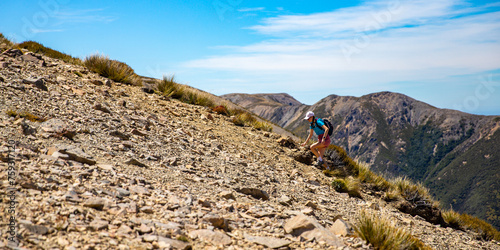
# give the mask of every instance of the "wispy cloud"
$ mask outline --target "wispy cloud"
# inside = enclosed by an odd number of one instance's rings
[[[187,67],[247,71],[260,70],[271,71],[275,70],[294,71],[323,70],[331,73],[340,71],[421,70],[431,68],[452,68],[463,74],[464,69],[470,73],[500,68],[500,56],[491,56],[500,52],[500,11],[486,12],[484,8],[467,8],[464,1],[445,0],[436,2],[412,1],[396,4],[385,1],[373,1],[357,7],[341,9],[330,12],[305,15],[290,15],[267,18],[263,20],[261,25],[251,26],[252,30],[275,37],[258,43],[234,48],[223,55],[187,62]]]
[[[103,13],[106,9],[94,9],[72,10],[62,10],[54,13],[54,18],[60,22],[57,24],[78,23],[92,23],[96,22],[105,23],[109,23],[114,21],[118,19],[117,17],[107,14]]]
[[[61,29],[32,29],[31,31],[36,34],[41,33],[47,33],[62,32],[65,30]]]
[[[237,10],[237,11],[242,12],[249,12],[264,11],[265,9],[265,7],[256,7],[254,8],[242,8]]]
[[[500,10],[499,2],[481,6],[473,6],[462,0],[425,1],[421,0],[405,1],[387,1],[377,0],[366,2],[359,6],[340,9],[329,12],[300,15],[283,15],[262,19],[259,25],[252,26],[247,29],[269,36],[265,40],[248,45],[219,47],[219,55],[186,62],[183,67],[201,69],[234,75],[239,75],[248,82],[252,82],[259,92],[269,92],[279,87],[290,92],[302,93],[310,90],[311,86],[321,90],[315,95],[320,97],[330,93],[358,95],[385,90],[403,92],[417,89],[422,94],[421,86],[435,89],[435,82],[450,88],[460,80],[457,76],[468,75],[460,81],[464,84],[482,74],[500,69]],[[435,91],[429,88],[426,92],[428,96],[435,95]],[[453,91],[447,95],[454,96]]]

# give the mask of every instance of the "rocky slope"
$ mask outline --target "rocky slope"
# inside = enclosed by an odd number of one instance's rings
[[[335,128],[332,142],[345,148],[352,157],[361,162],[366,162],[376,172],[391,176],[403,175],[424,183],[446,208],[452,206],[456,211],[465,212],[479,217],[500,228],[500,185],[499,181],[500,163],[500,131],[500,117],[474,115],[452,110],[439,109],[401,94],[386,92],[357,97],[331,95],[311,106],[301,104],[286,94],[259,94],[255,95],[235,94],[224,95],[223,97],[245,107],[251,111],[293,132],[300,137],[305,137],[309,125],[302,120],[306,112],[312,109],[318,117],[328,117]]]
[[[369,245],[350,234],[349,225],[353,225],[362,210],[387,218],[399,228],[404,228],[433,249],[500,249],[498,242],[477,240],[477,235],[430,224],[418,216],[403,214],[371,193],[363,193],[361,199],[338,193],[329,186],[332,180],[313,167],[294,161],[291,156],[296,150],[279,146],[276,141],[281,135],[236,126],[226,117],[213,113],[207,108],[189,105],[144,92],[139,87],[125,86],[89,72],[83,67],[71,65],[38,55],[11,50],[0,55],[0,113],[1,197],[0,212],[2,220],[0,248],[35,249],[228,249],[296,248],[325,249],[370,249]]]

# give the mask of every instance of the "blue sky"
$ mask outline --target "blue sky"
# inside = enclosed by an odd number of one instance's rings
[[[500,2],[489,1],[441,0],[308,1],[212,0],[205,1],[181,0],[156,1],[62,0],[18,1],[9,0],[0,2],[0,32],[14,41],[34,40],[54,49],[82,58],[94,53],[101,53],[131,65],[138,74],[159,78],[174,74],[178,81],[218,95],[229,93],[289,93],[303,103],[312,104],[331,94],[357,96],[382,91],[398,92],[440,108],[456,109],[473,114],[500,115]]]

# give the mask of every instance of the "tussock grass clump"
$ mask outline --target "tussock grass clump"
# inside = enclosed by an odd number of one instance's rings
[[[48,48],[41,44],[33,41],[27,41],[17,45],[20,48],[26,49],[35,53],[42,54],[49,57],[62,60],[65,62],[77,65],[82,65],[82,63],[81,59],[73,57],[67,54]]]
[[[4,36],[1,32],[0,35],[0,52],[4,52],[2,51],[5,50],[12,48],[14,45],[14,43],[5,37]]]
[[[272,132],[272,126],[266,122],[262,122],[260,121],[251,114],[249,112],[238,110],[230,112],[232,113],[236,113],[232,120],[233,123],[238,126],[250,126],[255,128],[256,129],[270,132],[271,130]]]
[[[360,186],[360,182],[359,179],[351,178],[353,177],[347,177],[349,178],[341,179],[337,179],[333,181],[331,185],[332,185],[337,192],[346,193],[347,193],[352,197],[356,197],[361,198]]]
[[[447,210],[442,212],[442,216],[445,222],[449,225],[454,228],[459,229],[462,223],[461,219],[460,218],[460,213],[457,212],[452,210]]]
[[[8,116],[13,117],[17,117],[24,118],[33,122],[43,122],[47,120],[47,119],[38,116],[26,111],[20,112],[19,112],[12,110],[7,110],[6,113]]]
[[[439,206],[438,202],[434,200],[429,191],[421,182],[416,184],[406,177],[397,177],[391,181],[391,187],[392,191],[399,194],[404,199],[417,205],[425,205],[437,207]]]
[[[215,106],[210,95],[201,91],[198,91],[185,85],[175,82],[174,76],[164,76],[162,81],[157,84],[157,88],[160,94],[172,98],[177,99],[185,103],[203,106],[211,108]]]
[[[445,225],[458,229],[470,230],[478,233],[481,238],[485,240],[493,240],[500,241],[500,232],[487,222],[471,215],[458,213],[452,210],[441,211],[439,202],[434,199],[427,188],[421,183],[415,183],[407,177],[398,177],[388,181],[383,177],[372,172],[368,166],[359,163],[351,159],[343,148],[333,144],[328,150],[335,150],[338,156],[345,166],[345,170],[324,171],[329,176],[334,176],[344,178],[335,180],[331,185],[339,192],[348,192],[348,183],[349,177],[356,178],[361,182],[378,191],[385,191],[382,198],[389,202],[398,202],[400,211],[411,214],[419,214],[431,223]],[[377,249],[392,249],[390,248],[378,248],[375,244],[371,242]],[[407,207],[402,201],[406,202],[410,208]],[[324,154],[328,156],[333,154]]]
[[[459,220],[460,226],[465,229],[471,230],[477,233],[481,236],[482,239],[487,240],[491,240],[500,241],[500,232],[497,230],[490,224],[483,220],[465,213],[460,215]]]
[[[250,126],[256,129],[271,132],[273,127],[268,123],[264,121],[260,121],[251,113],[238,109],[229,109],[226,105],[216,104],[211,95],[203,91],[192,88],[186,85],[180,84],[175,81],[173,76],[164,76],[162,81],[157,84],[157,87],[159,94],[171,98],[177,99],[185,103],[203,106],[211,108],[215,112],[227,116],[233,116],[232,122],[238,126]]]
[[[369,184],[377,191],[385,191],[389,189],[391,185],[384,177],[374,173],[370,169],[368,165],[358,163],[348,156],[347,152],[343,148],[336,145],[330,145],[327,151],[335,151],[340,159],[346,167],[346,171],[339,171],[335,172],[335,170],[329,174],[340,177],[344,177],[348,175],[358,178],[361,182]],[[324,155],[331,155],[331,153],[328,153]]]
[[[361,238],[371,244],[376,249],[386,250],[399,249],[431,249],[424,245],[421,241],[402,229],[397,228],[391,224],[389,220],[383,217],[370,215],[363,211],[362,211],[356,225],[354,227],[356,234]]]
[[[142,82],[141,77],[137,75],[131,67],[124,63],[114,60],[109,59],[109,57],[103,55],[95,54],[86,57],[83,63],[90,70],[104,77],[114,80],[114,81],[137,86],[141,86]]]

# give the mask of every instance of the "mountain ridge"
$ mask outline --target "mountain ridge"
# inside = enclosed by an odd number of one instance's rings
[[[301,119],[308,110],[314,111],[317,117],[329,118],[334,127],[332,142],[345,148],[347,152],[357,160],[369,164],[376,172],[391,176],[408,175],[414,180],[425,183],[431,190],[447,207],[451,206],[461,212],[470,213],[487,220],[498,228],[500,215],[499,198],[492,195],[475,193],[475,185],[468,184],[468,188],[462,188],[451,184],[450,174],[461,165],[453,161],[465,155],[473,156],[467,152],[472,146],[483,147],[492,135],[496,142],[500,143],[497,138],[500,116],[489,116],[472,114],[450,109],[441,109],[399,93],[384,91],[358,97],[348,96],[329,95],[312,105],[303,104],[290,107],[285,105],[277,106],[266,106],[266,103],[249,103],[239,101],[231,94],[222,96],[279,125],[301,137],[305,138],[308,124]],[[500,190],[500,184],[494,181],[495,171],[500,171],[500,164],[491,157],[485,163],[473,158],[462,159],[477,168],[481,168],[481,164],[492,165],[487,170],[491,177],[484,176],[476,182],[482,187],[488,183],[494,192]],[[474,209],[468,200],[480,201],[487,204],[483,209]],[[484,149],[484,155],[498,156],[495,145]],[[441,184],[444,180],[454,187],[453,191],[445,192],[447,185]],[[468,183],[476,177],[463,173]],[[450,194],[461,194],[459,198]],[[450,164],[456,167],[449,168]]]
[[[187,104],[164,95],[155,94],[154,90],[122,84],[96,74],[79,64],[75,65],[25,50],[8,50],[0,54],[0,103],[0,167],[13,167],[16,171],[2,171],[1,192],[6,195],[0,205],[2,218],[10,218],[10,227],[0,227],[2,235],[16,236],[0,239],[0,248],[87,249],[187,249],[223,248],[244,249],[280,248],[321,249],[329,248],[358,249],[373,249],[374,246],[355,236],[352,228],[366,212],[389,222],[381,230],[397,227],[398,232],[410,232],[412,238],[434,249],[497,248],[499,243],[468,227],[457,230],[430,223],[423,217],[403,213],[395,208],[396,202],[381,199],[382,192],[362,185],[356,197],[332,187],[333,183],[341,180],[325,174],[315,168],[296,159],[295,155],[305,154],[308,150],[299,150],[289,138],[235,123],[233,118],[219,113],[208,107]],[[7,210],[15,210],[15,215],[7,214]]]

